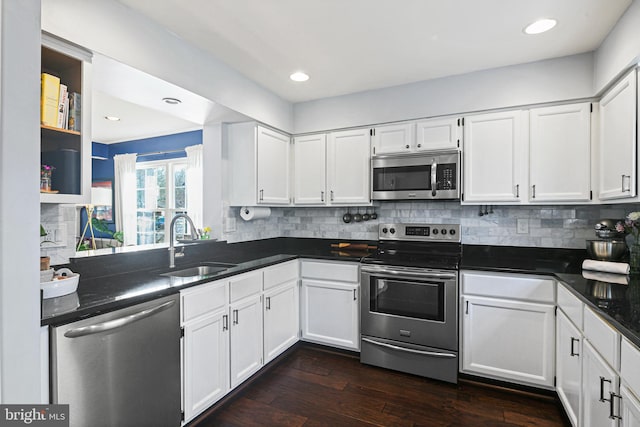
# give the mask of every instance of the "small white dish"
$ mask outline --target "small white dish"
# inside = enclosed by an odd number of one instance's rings
[[[55,273],[56,277],[61,277],[45,282],[41,282],[40,286],[43,292],[43,298],[45,299],[57,297],[64,295],[70,294],[76,291],[79,283],[79,274],[73,272],[67,268],[63,268],[56,271]]]
[[[53,268],[48,268],[50,269],[40,271],[40,282],[47,282],[53,280],[54,270]]]

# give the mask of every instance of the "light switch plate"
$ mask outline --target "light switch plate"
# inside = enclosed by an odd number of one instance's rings
[[[520,234],[528,234],[529,232],[529,226],[528,219],[522,218],[518,218],[517,221],[517,233]]]

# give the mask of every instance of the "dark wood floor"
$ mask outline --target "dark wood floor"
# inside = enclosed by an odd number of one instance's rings
[[[425,426],[433,427],[456,426],[539,426],[568,426],[559,404],[552,397],[538,396],[488,387],[469,382],[461,382],[457,386],[360,364],[358,358],[301,345],[266,373],[258,378],[213,412],[199,420],[196,427],[267,426]]]

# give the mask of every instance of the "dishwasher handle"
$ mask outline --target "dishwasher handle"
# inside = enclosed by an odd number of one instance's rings
[[[68,338],[76,338],[108,331],[125,326],[132,323],[154,315],[167,309],[174,305],[176,301],[168,301],[158,306],[141,311],[140,312],[125,316],[115,319],[92,325],[69,330],[64,333],[64,336]]]

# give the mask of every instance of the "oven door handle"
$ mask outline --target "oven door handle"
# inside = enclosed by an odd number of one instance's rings
[[[374,273],[387,274],[395,276],[405,276],[418,277],[422,279],[455,279],[457,274],[449,273],[435,273],[427,271],[421,271],[404,269],[400,269],[380,267],[370,267],[362,266],[360,271],[367,273]]]
[[[426,351],[411,349],[380,342],[367,338],[362,337],[362,341],[375,345],[388,348],[395,350],[416,354],[424,355],[433,357],[450,358],[455,358],[456,356],[455,354],[447,353]]]

